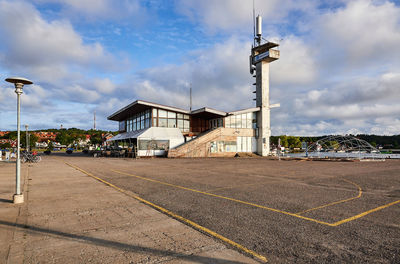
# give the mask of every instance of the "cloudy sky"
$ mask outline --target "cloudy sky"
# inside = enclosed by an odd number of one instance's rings
[[[2,80],[10,76],[21,76],[31,79],[36,84],[24,87],[22,99],[22,124],[29,124],[32,129],[71,127],[90,129],[93,125],[93,111],[97,112],[97,129],[117,130],[117,123],[106,119],[109,114],[138,99],[189,109],[189,84],[193,87],[193,108],[206,106],[220,110],[229,111],[253,107],[253,79],[249,73],[248,59],[252,41],[252,0],[118,0],[33,0],[29,1],[0,0],[0,130],[16,130],[16,97],[13,86]],[[280,103],[281,107],[272,110],[272,134],[309,135],[360,133],[383,134],[387,135],[400,134],[400,4],[398,0],[306,0],[255,0],[256,13],[263,16],[263,37],[280,43],[281,59],[271,64],[271,103]]]

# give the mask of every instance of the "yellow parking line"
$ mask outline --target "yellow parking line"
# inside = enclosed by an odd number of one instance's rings
[[[168,215],[189,225],[210,235],[218,239],[223,241],[228,244],[254,257],[263,262],[267,262],[267,258],[227,238],[215,232],[192,221],[174,213],[164,208],[142,198],[136,195],[134,195],[94,175],[76,166],[66,162],[64,163],[69,166],[76,169],[89,176],[96,179],[109,186],[127,195],[148,205]]]
[[[214,194],[201,191],[185,187],[164,182],[153,179],[140,176],[132,174],[126,173],[116,170],[110,170],[120,174],[131,176],[148,181],[154,182],[165,185],[194,192],[203,194],[232,201],[239,203],[248,205],[280,213],[296,217],[301,219],[310,221],[325,225],[334,227],[342,224],[362,217],[376,211],[383,209],[400,202],[400,200],[381,206],[359,214],[349,218],[338,221],[334,223],[330,223],[303,216],[295,213],[292,213],[273,208],[268,207],[249,202],[247,202],[232,198]]]
[[[383,209],[396,204],[399,203],[400,203],[400,200],[398,200],[393,202],[392,202],[378,207],[361,213],[357,215],[350,217],[346,219],[341,220],[334,223],[333,222],[333,226],[337,226],[347,222],[349,222],[362,217],[369,214]]]
[[[154,182],[165,185],[173,187],[190,191],[203,194],[206,195],[224,199],[248,205],[280,213],[292,216],[306,220],[330,226],[332,226],[332,224],[322,221],[300,215],[293,213],[288,212],[277,209],[264,206],[253,203],[240,200],[215,194],[201,191],[181,186],[168,183],[149,178],[147,178],[140,176],[132,174],[126,173],[116,170],[110,170],[112,171],[121,174],[131,176],[148,181]]]
[[[337,204],[347,202],[356,199],[360,198],[362,195],[362,188],[357,184],[353,182],[346,179],[342,179],[342,180],[352,184],[356,186],[358,188],[359,192],[357,196],[342,200],[338,201],[323,205],[309,209],[296,213],[297,214],[302,214],[311,211],[323,208]]]

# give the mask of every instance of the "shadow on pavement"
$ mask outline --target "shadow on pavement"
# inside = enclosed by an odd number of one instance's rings
[[[90,237],[74,234],[67,233],[55,230],[46,229],[38,227],[26,225],[4,221],[0,219],[0,225],[9,226],[15,226],[15,227],[27,230],[29,232],[36,232],[41,233],[50,234],[62,237],[77,240],[83,242],[100,246],[108,247],[124,251],[139,252],[144,252],[155,255],[162,256],[170,256],[189,261],[192,261],[198,263],[216,263],[237,264],[241,264],[244,262],[233,261],[220,259],[201,256],[182,254],[184,253],[178,253],[173,251],[163,250],[140,246],[127,244],[119,242]]]
[[[13,203],[13,200],[6,199],[0,198],[0,203]]]

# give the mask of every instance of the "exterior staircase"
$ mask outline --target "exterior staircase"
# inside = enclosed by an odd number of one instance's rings
[[[221,137],[224,128],[220,127],[215,129],[207,131],[203,133],[198,135],[196,138],[189,141],[174,148],[169,150],[168,155],[169,158],[188,157],[208,157],[210,153],[209,144],[210,141],[216,140]]]

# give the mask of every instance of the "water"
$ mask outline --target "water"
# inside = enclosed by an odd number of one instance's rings
[[[331,158],[349,158],[368,159],[400,159],[400,154],[392,154],[370,153],[353,153],[321,152],[309,152],[307,157],[322,158],[328,157]],[[306,157],[306,156],[305,152],[301,153],[290,153],[283,155],[280,156],[284,157]]]

